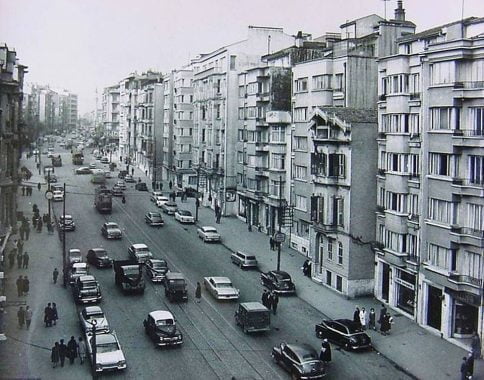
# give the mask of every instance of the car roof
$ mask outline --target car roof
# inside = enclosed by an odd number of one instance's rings
[[[161,213],[159,212],[148,212],[149,215],[154,216],[160,216],[161,218]]]
[[[287,345],[298,357],[302,358],[306,354],[309,352],[314,353],[316,357],[317,355],[315,349],[308,344],[303,343],[301,344],[287,344]]]
[[[66,214],[65,217],[67,219],[72,219],[72,215],[70,215]],[[62,216],[61,214],[60,218],[64,218],[63,214]]]
[[[204,230],[208,229],[217,231],[215,227],[211,226],[203,226],[200,228]]]
[[[117,228],[118,224],[115,222],[106,222],[105,224],[108,226],[116,226]]]
[[[80,253],[80,249],[76,249],[72,248],[74,249],[69,249],[69,253],[74,252],[76,252]]]
[[[270,271],[270,273],[272,273],[276,276],[278,277],[290,279],[291,277],[287,272],[283,271],[279,271],[275,270],[276,271]]]
[[[239,304],[247,310],[250,311],[264,311],[268,310],[265,306],[258,302],[247,302]]]
[[[176,272],[167,272],[166,277],[166,278],[171,279],[185,279],[185,278],[182,273]]]
[[[75,263],[71,266],[74,268],[83,268],[87,267],[87,263],[86,263],[80,262],[82,263]]]
[[[159,320],[174,319],[174,318],[171,312],[163,310],[157,310],[149,313],[149,314],[155,321]]]
[[[108,332],[104,333],[96,333],[96,345],[100,345],[104,344],[117,342],[117,339],[114,333]]]
[[[103,313],[101,307],[97,306],[87,306],[89,307],[85,307],[85,310],[86,314],[94,314]]]
[[[187,216],[191,215],[191,212],[187,210],[179,210],[181,209],[177,210],[178,214],[186,215]]]
[[[82,275],[84,276],[80,276],[79,278],[81,282],[84,281],[95,281],[95,277],[92,275]]]
[[[105,252],[107,251],[103,248],[99,247],[95,248],[91,248],[90,250],[96,252]]]
[[[162,263],[166,263],[166,261],[162,259],[149,259],[148,261],[152,262],[153,263],[157,263],[161,262]]]
[[[227,277],[208,277],[206,278],[211,279],[216,283],[227,283],[227,282],[231,283],[231,280]]]
[[[335,320],[326,320],[329,322],[334,321],[332,322],[337,322],[351,330],[361,330],[359,324],[358,324],[352,320],[348,319],[339,319]]]
[[[146,244],[142,243],[135,243],[137,244],[132,244],[132,246],[135,250],[136,249],[148,248]]]

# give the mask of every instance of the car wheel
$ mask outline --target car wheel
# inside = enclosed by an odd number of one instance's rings
[[[279,362],[279,361],[276,356],[272,353],[271,352],[271,356],[274,363],[278,364]]]

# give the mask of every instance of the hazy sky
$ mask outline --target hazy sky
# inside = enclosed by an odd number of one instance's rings
[[[150,68],[166,72],[187,63],[189,58],[245,38],[248,25],[283,27],[286,33],[295,35],[299,29],[316,37],[327,32],[339,32],[339,26],[346,21],[372,14],[384,15],[384,0],[160,0],[0,0],[0,43],[6,43],[11,48],[15,48],[21,63],[29,67],[26,81],[67,89],[79,95],[79,107],[81,114],[94,109],[96,87],[101,95],[102,88],[116,83],[126,75],[136,70],[140,72]],[[408,19],[416,23],[418,31],[460,19],[464,2],[464,16],[484,16],[484,0],[405,0],[404,5]],[[392,17],[397,0],[390,0],[386,2],[388,18]]]

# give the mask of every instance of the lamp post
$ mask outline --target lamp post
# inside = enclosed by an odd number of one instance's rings
[[[59,226],[62,226],[60,231],[62,234],[62,248],[63,268],[63,284],[64,288],[67,287],[67,283],[66,252],[66,239],[65,222],[66,195],[66,185],[64,182],[63,189],[63,224],[59,223]]]
[[[92,358],[91,362],[92,366],[91,365],[92,371],[92,376],[93,380],[96,380],[97,378],[96,366],[97,362],[97,350],[96,335],[96,331],[97,321],[98,320],[94,319],[91,321],[87,321],[92,327],[92,335],[93,333],[91,345],[92,349]]]
[[[51,199],[49,196],[48,201],[48,208],[49,224],[51,220]],[[50,172],[49,170],[48,175],[48,190],[50,193],[51,189]]]

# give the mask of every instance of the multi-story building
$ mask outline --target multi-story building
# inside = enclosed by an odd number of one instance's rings
[[[136,160],[138,167],[150,177],[153,175],[155,143],[154,126],[154,95],[155,83],[149,82],[141,86],[138,98],[137,115],[138,124],[137,133]]]
[[[174,73],[173,71],[163,77],[163,110],[162,145],[162,178],[167,180],[173,182],[175,178],[175,169],[173,164],[174,160],[174,137]]]
[[[466,343],[475,331],[483,335],[484,217],[484,53],[484,18],[469,18],[398,39],[399,52],[379,61],[379,139],[377,236],[380,246],[376,251],[375,295],[436,333],[461,343]]]
[[[104,135],[106,138],[106,143],[115,144],[117,147],[119,143],[119,124],[120,102],[120,96],[119,85],[116,85],[104,88],[102,96],[102,110],[101,116],[103,127]]]
[[[386,20],[376,15],[367,16],[341,25],[341,34],[344,38],[334,34],[318,39],[328,42],[323,57],[296,63],[293,68],[293,134],[291,152],[292,161],[288,171],[291,177],[291,190],[290,203],[294,208],[294,226],[291,236],[291,246],[311,258],[313,279],[349,297],[372,293],[374,273],[373,251],[375,224],[373,217],[376,206],[375,190],[376,186],[377,152],[376,138],[377,134],[376,108],[377,102],[377,58],[396,53],[396,38],[414,31],[416,25],[405,20],[404,10],[400,1],[393,20]]]
[[[218,204],[221,208],[223,214],[235,214],[236,186],[236,152],[239,99],[238,95],[239,87],[239,74],[247,68],[261,65],[261,56],[291,45],[294,37],[285,34],[281,28],[273,28],[249,26],[247,39],[218,49],[210,53],[201,55],[192,61],[193,67],[194,107],[194,132],[193,155],[194,164],[201,168],[203,179],[202,190],[204,194],[203,203],[212,207]]]

